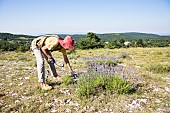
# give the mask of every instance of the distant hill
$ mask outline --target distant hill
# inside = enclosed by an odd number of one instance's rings
[[[35,38],[39,36],[42,36],[40,35],[36,36],[28,35],[19,34],[5,33],[0,33],[0,39],[11,40],[21,39],[21,37],[24,37],[26,39],[31,39]],[[79,34],[74,34],[76,35],[71,35],[76,39],[74,40],[78,40],[80,38],[84,38],[87,36],[85,35],[81,34],[83,35]],[[60,37],[64,37],[67,35],[65,34],[56,34],[59,35]],[[45,35],[49,35],[51,34],[47,34]]]
[[[134,32],[130,32],[128,33],[113,33],[101,34],[97,34],[99,37],[100,38],[105,41],[109,41],[117,39],[123,39],[131,41],[130,40],[146,39],[161,39],[170,38],[170,36],[162,36],[155,34],[140,33]]]
[[[96,34],[99,38],[105,41],[109,41],[119,39],[130,40],[128,41],[132,40],[145,39],[169,39],[170,37],[170,36],[162,36],[155,34],[142,33],[134,32],[129,32],[127,33],[112,33],[100,34]],[[32,39],[37,37],[39,36],[23,35],[18,34],[4,33],[0,33],[0,39],[6,39],[10,40],[15,39],[21,39],[21,37],[24,37],[28,39]],[[80,38],[85,38],[86,36],[86,34],[73,34],[75,35],[71,35],[76,39],[74,40],[78,40]],[[64,37],[67,35],[65,34],[58,34],[59,36]]]
[[[19,39],[20,37],[31,38],[35,38],[37,36],[25,35],[16,34],[6,33],[0,33],[0,39],[6,39],[4,40],[9,39],[7,40],[14,39]]]

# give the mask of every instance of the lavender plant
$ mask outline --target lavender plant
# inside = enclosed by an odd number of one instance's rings
[[[135,81],[139,81],[139,79],[136,74],[136,69],[131,67],[129,67],[125,69],[123,65],[119,64],[118,63],[121,58],[119,57],[113,57],[107,56],[109,57],[101,56],[96,56],[92,58],[88,58],[84,59],[87,60],[86,67],[87,72],[80,75],[80,78],[77,84],[78,88],[78,89],[77,93],[79,97],[84,97],[88,98],[92,95],[96,95],[96,94],[101,92],[102,91],[107,91],[111,93],[124,94],[130,94],[133,88],[137,82]]]

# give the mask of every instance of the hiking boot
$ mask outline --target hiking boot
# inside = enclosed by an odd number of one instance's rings
[[[43,90],[47,90],[45,91],[50,90],[52,89],[52,86],[48,86],[50,85],[43,83],[45,84],[41,84],[41,89]]]
[[[56,83],[57,82],[61,81],[62,77],[60,76],[55,76],[57,77],[53,77],[53,79]]]

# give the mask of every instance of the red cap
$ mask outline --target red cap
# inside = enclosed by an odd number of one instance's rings
[[[70,36],[66,36],[65,39],[61,38],[59,38],[59,42],[63,48],[71,50],[75,50],[74,43],[74,39]]]

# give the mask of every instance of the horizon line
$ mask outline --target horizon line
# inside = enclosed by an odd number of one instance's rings
[[[109,32],[101,33],[97,33],[90,31],[88,32],[84,33],[86,32],[82,33],[84,32],[80,33],[43,33],[45,34],[41,33],[36,34],[26,33],[19,33],[5,32],[0,32],[1,33],[7,33],[15,35],[25,35],[34,36],[49,35],[55,34],[55,35],[59,34],[57,35],[85,35],[90,32],[97,34],[109,34],[116,33],[114,34],[118,33],[122,34],[120,33],[135,33],[150,34],[162,36],[170,36],[170,33],[158,33],[144,32],[132,32],[134,31],[126,32]]]

